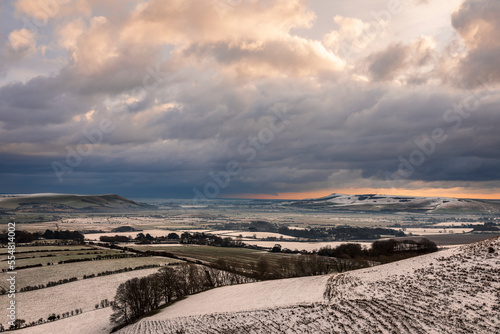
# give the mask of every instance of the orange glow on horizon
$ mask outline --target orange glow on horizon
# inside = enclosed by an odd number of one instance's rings
[[[345,189],[323,190],[304,192],[290,192],[278,193],[278,195],[262,194],[239,194],[224,197],[229,198],[258,199],[265,199],[298,200],[310,198],[318,198],[327,196],[333,193],[350,194],[348,195],[363,194],[394,195],[424,197],[445,197],[460,198],[483,199],[500,199],[500,193],[496,192],[489,193],[473,192],[468,192],[463,188],[451,188],[447,189],[443,188],[425,188],[416,190],[400,188],[402,189],[391,188],[385,189],[363,188],[347,188]]]

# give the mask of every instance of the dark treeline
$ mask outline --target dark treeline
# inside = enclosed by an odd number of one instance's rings
[[[145,234],[141,232],[137,234],[136,238],[132,238],[127,236],[121,236],[117,235],[113,236],[101,236],[100,239],[101,242],[108,242],[112,243],[121,242],[133,242],[145,244],[150,243],[159,243],[167,241],[173,241],[181,239],[177,233],[170,233],[166,236],[162,236],[154,237],[147,233]]]
[[[383,235],[391,235],[397,237],[405,236],[404,232],[400,230],[396,230],[388,228],[355,227],[354,226],[343,226],[339,226],[328,228],[322,228],[306,229],[302,230],[298,229],[291,229],[285,226],[280,227],[278,230],[279,233],[299,238],[312,239],[317,239],[352,240],[361,239],[363,240],[378,239]]]
[[[134,254],[113,254],[111,255],[97,255],[96,257],[78,258],[73,259],[63,260],[56,262],[59,264],[64,264],[80,262],[91,261],[109,260],[113,259],[132,258],[143,257],[148,255]]]
[[[117,235],[113,236],[101,236],[100,239],[101,242],[107,242],[111,243],[122,242],[129,242],[130,240],[130,238],[126,236],[122,236]]]
[[[35,233],[31,233],[26,231],[21,231],[21,230],[15,232],[15,239],[16,243],[29,243],[40,238],[41,234],[36,232]],[[9,243],[9,237],[7,232],[0,234],[0,243],[5,244]]]
[[[101,236],[100,239],[101,242],[108,242],[112,243],[121,242],[133,242],[145,244],[150,243],[158,243],[168,241],[172,241],[179,240],[180,236],[176,233],[170,233],[166,236],[162,236],[154,237],[147,233],[145,234],[141,232],[137,234],[136,238],[132,238],[128,236],[121,236],[117,235],[113,236]]]
[[[435,243],[425,238],[419,241],[411,240],[396,240],[395,239],[374,241],[370,249],[365,249],[359,244],[343,244],[333,248],[328,246],[318,250],[317,254],[321,256],[335,257],[342,259],[360,261],[375,261],[383,263],[391,262],[405,258],[437,251],[438,249]]]
[[[15,239],[16,243],[30,243],[37,240],[44,239],[52,239],[67,240],[71,240],[83,243],[84,235],[77,231],[68,231],[70,230],[62,231],[54,231],[47,229],[43,234],[36,232],[33,233],[25,231],[15,231]],[[8,233],[2,233],[0,236],[0,243],[4,244],[8,244]]]
[[[222,271],[212,268],[208,268],[192,264],[182,264],[175,267],[162,267],[159,272],[145,277],[131,279],[120,285],[117,290],[115,298],[112,304],[112,308],[114,312],[109,319],[120,327],[133,322],[142,316],[158,308],[163,305],[182,298],[189,295],[217,287],[254,281],[247,277]]]
[[[152,237],[148,232],[147,234],[139,233],[133,240],[130,237],[117,235],[113,236],[100,236],[100,242],[116,243],[121,242],[134,242],[142,244],[169,242],[178,242],[182,244],[193,244],[214,246],[227,247],[240,247],[244,246],[242,242],[228,237],[223,238],[216,235],[201,233],[193,233],[185,232],[180,235],[173,232],[165,236]]]
[[[41,253],[46,252],[44,253],[53,252],[55,251],[52,249],[47,249],[45,250],[37,250],[21,251],[17,251],[16,249],[16,254],[22,254],[37,253]],[[59,251],[57,252],[70,251],[75,251],[72,249],[61,249],[56,251]],[[19,249],[22,249],[22,247],[19,247]],[[85,250],[83,249],[77,249],[80,250]],[[39,256],[42,257],[47,257],[45,256]],[[30,246],[31,248],[31,245]]]
[[[234,239],[230,237],[225,237],[223,238],[216,235],[201,233],[196,233],[192,234],[187,232],[183,232],[180,237],[180,244],[193,244],[213,246],[224,247],[242,247],[243,243],[238,238]]]
[[[500,229],[496,223],[492,222],[487,222],[482,225],[470,225],[467,227],[472,227],[473,229],[472,233],[473,232],[499,232],[500,230]]]
[[[16,265],[16,270],[28,269],[30,268],[41,267],[44,265],[42,264],[35,264],[31,265],[17,266]],[[7,268],[2,268],[2,272],[6,272],[10,270]]]
[[[278,226],[272,223],[265,221],[254,221],[250,222],[246,222],[238,223],[234,222],[218,224],[207,226],[211,229],[218,230],[238,230],[256,232],[277,232]]]
[[[295,256],[284,256],[278,259],[276,263],[271,264],[265,257],[260,257],[256,264],[253,267],[253,275],[256,279],[261,280],[281,279],[286,278],[311,276],[327,274],[333,272],[340,272],[345,271],[345,261],[337,259],[324,257],[313,254],[302,254]],[[357,268],[361,268],[356,264],[352,264]]]
[[[42,237],[46,239],[55,239],[70,240],[79,241],[83,242],[84,238],[84,235],[77,231],[68,231],[70,230],[62,231],[57,231],[59,230],[53,231],[48,229],[43,233]]]

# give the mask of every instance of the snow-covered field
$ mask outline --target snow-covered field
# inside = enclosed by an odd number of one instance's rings
[[[133,268],[145,265],[164,265],[168,263],[177,262],[177,260],[160,257],[140,257],[136,258],[129,258],[113,259],[97,261],[88,261],[63,264],[55,264],[55,265],[24,269],[20,271],[17,277],[16,286],[19,289],[28,286],[35,286],[41,284],[46,284],[51,281],[57,281],[62,279],[76,277],[82,280],[84,275],[98,274],[107,271],[113,271],[125,268]],[[7,283],[8,273],[0,273],[0,287],[7,288]]]
[[[451,333],[483,333],[488,334],[500,332],[500,280],[500,238],[495,238],[385,265],[334,275],[263,282],[220,288],[191,296],[163,310],[159,313],[121,330],[120,334],[185,333]]]
[[[26,322],[36,321],[41,318],[46,320],[51,313],[60,314],[80,308],[85,312],[94,310],[96,304],[105,299],[113,300],[117,289],[120,284],[134,277],[141,277],[149,275],[158,271],[158,268],[135,271],[83,280],[64,284],[48,288],[26,292],[16,293],[17,318],[26,320]],[[0,305],[8,305],[9,300],[7,295],[0,295]],[[6,328],[7,317],[2,317],[0,320]],[[18,278],[22,275],[23,271],[19,271]],[[54,333],[67,333],[65,332],[51,332]]]
[[[196,316],[214,313],[214,309],[217,313],[226,312],[236,312],[286,306],[305,302],[313,303],[323,299],[324,288],[329,277],[327,276],[318,276],[314,277],[307,277],[278,280],[229,286],[211,290],[191,296],[186,299],[176,303],[159,313],[147,319],[149,321],[162,320],[188,316]],[[288,290],[290,293],[283,293]]]

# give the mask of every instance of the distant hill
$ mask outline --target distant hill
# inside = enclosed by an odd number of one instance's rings
[[[0,210],[20,212],[61,212],[84,211],[101,211],[128,210],[153,209],[154,207],[147,204],[139,203],[114,194],[102,195],[78,195],[56,194],[31,194],[29,195],[0,195]]]
[[[462,199],[443,197],[423,197],[403,196],[381,195],[369,194],[355,195],[337,194],[335,193],[321,198],[300,200],[286,203],[285,205],[310,209],[359,211],[418,212],[451,213],[496,213],[500,212],[500,201],[496,200],[466,199]]]
[[[498,271],[498,263],[500,252],[500,237],[388,264],[329,276],[308,277],[253,283],[219,288],[193,295],[166,308],[157,313],[119,331],[119,334],[191,333],[447,333],[451,334],[464,333],[500,333],[500,307]]]

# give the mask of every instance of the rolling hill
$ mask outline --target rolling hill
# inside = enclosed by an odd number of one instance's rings
[[[500,212],[500,201],[496,200],[468,199],[464,199],[441,197],[423,197],[401,196],[367,194],[359,195],[355,195],[337,194],[335,193],[325,197],[313,199],[308,199],[286,203],[285,205],[309,209],[361,211],[412,212],[456,213],[496,213]]]
[[[63,212],[86,211],[130,210],[147,209],[155,208],[149,205],[132,201],[115,194],[101,195],[79,195],[57,194],[32,194],[30,195],[0,195],[0,210],[20,212]]]
[[[194,295],[119,331],[123,334],[184,333],[451,333],[500,333],[500,238],[496,237],[477,243],[388,264],[330,276],[311,277],[261,282],[220,288]]]

